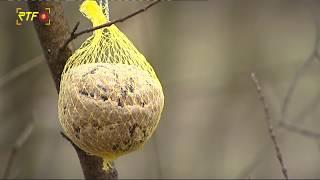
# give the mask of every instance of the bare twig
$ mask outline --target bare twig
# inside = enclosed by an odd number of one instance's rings
[[[285,121],[286,119],[286,117],[288,106],[291,100],[291,98],[296,87],[298,80],[305,71],[308,66],[314,61],[314,53],[312,53],[308,59],[300,66],[296,72],[292,81],[290,84],[289,88],[285,96],[281,111],[281,116],[280,121]]]
[[[316,60],[318,60],[319,63],[320,61],[320,57],[318,49],[320,45],[320,25],[319,18],[318,20],[319,15],[317,15],[318,11],[318,8],[316,7],[320,6],[317,4],[317,1],[312,1],[311,4],[311,11],[310,11],[314,22],[315,28],[315,40],[313,50],[312,54],[313,53]]]
[[[313,113],[314,113],[314,112],[318,107],[319,109],[320,101],[320,93],[315,99],[315,100],[306,106],[304,108],[292,121],[292,123],[303,123],[306,119],[307,116]]]
[[[114,24],[121,22],[123,22],[128,19],[143,12],[144,12],[153,6],[162,1],[160,0],[158,0],[151,3],[143,8],[136,11],[124,17],[106,23],[95,27],[86,29],[77,33],[74,30],[74,32],[70,34],[70,36],[64,44],[61,49],[63,49],[72,41],[78,37],[84,34],[89,33],[102,28],[108,27]],[[76,29],[75,27],[74,29]]]
[[[320,62],[320,57],[318,49],[320,46],[320,24],[316,14],[317,10],[316,11],[315,9],[311,11],[315,27],[315,39],[314,43],[313,48],[309,56],[304,61],[302,65],[297,69],[295,73],[292,81],[290,84],[286,94],[285,95],[281,110],[280,118],[278,122],[279,128],[281,123],[286,121],[286,117],[289,105],[295,89],[297,85],[298,79],[302,76],[305,71],[307,67],[309,67],[311,63],[315,61]],[[259,163],[263,161],[265,156],[263,155],[266,154],[269,150],[269,143],[266,143],[263,147],[261,151],[259,151],[255,158],[253,162],[240,173],[240,177],[244,178],[245,177],[246,177],[257,167]],[[319,97],[315,102],[315,103],[305,108],[305,110],[296,117],[291,123],[300,121],[299,122],[303,121],[303,120],[308,112],[311,112],[319,105],[320,99]],[[299,133],[302,131],[297,131],[296,125],[294,129],[294,132],[292,128],[286,128],[286,127],[282,125],[282,127],[292,132]],[[312,7],[316,7],[313,3]],[[306,134],[301,134],[304,135]]]
[[[295,133],[302,135],[306,137],[312,138],[318,140],[320,137],[320,133],[314,132],[308,129],[303,128],[288,122],[282,122],[282,120],[279,124],[280,127],[284,128],[289,131]]]
[[[317,20],[315,15],[313,15],[313,18],[315,26],[315,39],[313,48],[311,53],[309,56],[297,70],[295,73],[294,77],[289,87],[284,99],[281,111],[281,116],[280,121],[284,121],[286,120],[286,116],[289,104],[291,100],[291,98],[296,87],[298,80],[302,75],[305,71],[308,66],[315,60],[316,60],[320,61],[320,57],[319,54],[318,49],[320,45],[320,27],[318,20]]]
[[[80,24],[79,20],[74,27],[71,33],[71,36],[75,36],[74,35]]]
[[[9,178],[10,173],[12,168],[13,163],[18,152],[25,143],[29,138],[33,131],[34,127],[34,121],[31,121],[25,128],[23,132],[21,134],[17,139],[10,152],[9,158],[7,164],[6,164],[4,173],[3,178],[5,179]]]
[[[27,72],[33,68],[39,65],[44,62],[43,59],[44,58],[42,54],[41,56],[38,56],[23,64],[15,68],[6,74],[1,77],[0,78],[0,89],[8,83],[17,78],[23,74]]]
[[[277,157],[280,164],[282,173],[285,179],[288,179],[288,176],[287,169],[283,160],[283,159],[280,148],[277,141],[275,133],[273,129],[271,118],[271,116],[268,105],[262,92],[262,88],[259,82],[254,73],[253,74],[252,72],[251,77],[254,83],[261,102],[263,106],[265,114],[265,118],[267,122],[268,126],[268,129],[270,137],[274,145],[276,152]]]
[[[260,163],[264,161],[266,157],[265,155],[269,152],[272,146],[272,143],[268,141],[269,142],[264,143],[258,152],[255,156],[253,161],[241,171],[237,177],[240,179],[243,179],[247,177],[258,167]],[[320,104],[320,95],[318,95],[318,96],[315,100],[315,101],[306,106],[303,111],[298,114],[294,119],[290,121],[285,121],[287,122],[285,123],[290,122],[296,126],[299,124],[303,123],[306,118],[306,116],[314,111]],[[292,131],[286,127],[282,127],[284,131],[279,131],[277,135],[278,139],[287,135],[287,132],[290,131],[296,133],[298,132],[296,131]],[[280,126],[280,122],[283,122],[278,120],[274,127],[276,130],[281,127]],[[305,134],[300,134],[303,135]]]
[[[320,133],[310,130],[306,128],[300,127],[300,123],[301,125],[305,120],[307,116],[308,115],[312,113],[318,106],[319,108],[320,99],[320,95],[318,95],[318,97],[312,102],[306,106],[304,108],[293,120],[289,121],[278,121],[276,128],[282,128],[287,131],[301,135],[305,137],[314,139],[318,141],[320,137]]]

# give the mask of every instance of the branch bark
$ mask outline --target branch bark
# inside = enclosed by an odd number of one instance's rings
[[[44,1],[28,1],[28,6],[31,11],[41,11],[46,9],[44,8],[50,8],[50,12],[49,17],[51,21],[51,25],[47,26],[38,22],[39,21],[34,21],[34,25],[36,30],[45,56],[51,72],[52,76],[54,80],[57,91],[59,92],[61,74],[67,60],[72,54],[73,49],[71,45],[66,46],[62,49],[59,47],[62,47],[70,36],[68,26],[66,20],[63,15],[63,10],[62,6],[60,2]],[[102,164],[103,161],[100,157],[89,155],[74,144],[70,141],[76,151],[81,164],[82,169],[85,179],[117,179],[118,177],[117,171],[114,167],[110,168],[111,170],[107,172],[102,169],[103,165]]]

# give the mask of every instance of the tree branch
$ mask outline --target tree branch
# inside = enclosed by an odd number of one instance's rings
[[[53,77],[58,92],[59,90],[60,82],[60,78],[65,64],[68,58],[72,53],[72,46],[67,47],[60,51],[59,52],[59,47],[61,47],[69,35],[67,23],[63,16],[63,12],[62,8],[61,3],[55,2],[46,2],[32,1],[28,1],[28,6],[31,11],[42,11],[46,8],[50,8],[51,13],[48,15],[51,21],[51,25],[45,25],[37,21],[34,21],[34,25],[36,30],[46,59]]]
[[[87,33],[106,27],[110,26],[116,23],[123,22],[128,19],[136,15],[145,11],[156,4],[160,2],[160,0],[158,0],[137,11],[124,17],[93,28],[91,28],[75,33],[79,25],[79,21],[75,26],[69,36],[68,27],[66,21],[63,16],[63,12],[62,8],[61,3],[55,2],[40,2],[28,1],[29,8],[33,11],[40,11],[46,8],[50,8],[51,12],[49,15],[50,20],[52,22],[50,26],[46,26],[36,21],[34,23],[38,36],[48,64],[58,92],[59,92],[60,83],[61,77],[62,72],[67,60],[72,54],[73,49],[70,45],[70,42],[78,37],[83,34]],[[117,171],[114,167],[114,163],[112,163],[112,166],[108,172],[103,171],[103,161],[100,157],[94,156],[89,155],[78,147],[66,136],[62,133],[63,137],[65,138],[72,144],[78,155],[84,175],[86,179],[117,179],[118,177]]]
[[[300,134],[300,135],[314,139],[318,141],[320,137],[320,133],[311,131],[311,130],[303,128],[292,123],[283,121],[280,121],[279,124],[280,127],[284,128],[289,131],[295,133]]]
[[[318,49],[320,45],[320,27],[318,20],[317,20],[315,15],[313,15],[313,18],[315,26],[315,39],[314,43],[313,48],[310,55],[296,71],[294,75],[294,77],[290,85],[286,94],[285,95],[282,107],[281,108],[281,116],[280,121],[286,121],[286,116],[289,104],[291,100],[293,93],[296,88],[298,80],[303,74],[311,63],[316,60],[320,60]]]
[[[288,108],[292,98],[294,92],[297,86],[299,78],[303,75],[308,67],[315,61],[320,63],[320,55],[318,49],[320,45],[320,24],[316,14],[317,10],[311,10],[315,28],[315,38],[313,47],[311,52],[308,56],[300,66],[295,72],[293,79],[289,85],[289,87],[285,95],[281,109],[280,118],[278,121],[276,128],[281,127],[291,132],[297,133],[305,136],[314,138],[318,140],[318,134],[314,132],[311,132],[298,126],[294,124],[300,122],[304,120],[306,115],[314,110],[318,105],[320,101],[320,98],[310,105],[304,109],[305,110],[296,117],[290,124],[290,126],[287,126],[289,121],[286,120],[286,116],[288,111]],[[264,159],[265,155],[268,151],[269,143],[266,143],[257,154],[256,157],[253,161],[248,167],[244,168],[243,172],[241,172],[239,177],[242,178],[247,177]],[[314,4],[315,0],[312,4],[312,7],[318,7]]]
[[[63,9],[61,3],[57,2],[47,1],[28,1],[28,6],[31,11],[40,11],[46,8],[50,8],[51,12],[50,11],[49,17],[52,23],[48,26],[42,24],[34,20],[34,25],[36,30],[44,53],[48,64],[58,92],[59,92],[60,82],[60,78],[67,59],[71,56],[72,52],[72,46],[66,46],[62,49],[60,49],[66,41],[69,36],[69,32],[68,28],[67,23],[63,15]],[[81,164],[82,170],[84,175],[86,179],[117,179],[117,172],[115,168],[110,168],[113,170],[107,172],[102,169],[102,163],[103,161],[100,157],[88,155],[88,154],[76,146],[72,142],[72,144],[76,151]]]
[[[263,106],[265,114],[265,118],[267,122],[268,126],[268,129],[270,137],[274,145],[276,152],[277,157],[280,164],[282,173],[286,180],[288,180],[287,168],[286,167],[284,163],[280,148],[277,141],[276,136],[274,132],[272,124],[271,119],[270,111],[269,110],[268,105],[265,100],[265,98],[262,92],[262,88],[258,80],[255,75],[255,73],[252,73],[251,76],[256,88],[256,90],[259,96],[259,98]]]
[[[111,26],[112,25],[120,22],[124,22],[126,20],[147,10],[161,1],[162,0],[158,0],[151,3],[143,8],[136,11],[124,17],[106,23],[95,27],[86,29],[77,33],[75,32],[78,24],[75,26],[74,30],[70,35],[70,36],[64,44],[61,49],[63,49],[72,41],[78,37],[84,34],[89,33],[102,28]]]
[[[0,77],[0,88],[4,87],[6,84],[11,82],[15,79],[26,73],[30,70],[43,63],[43,55],[40,55],[30,60],[23,64],[16,67],[12,70],[6,74]]]
[[[10,152],[9,158],[7,163],[5,167],[4,176],[3,174],[3,179],[8,179],[12,168],[13,163],[18,152],[25,143],[29,138],[33,131],[34,127],[34,121],[31,121],[25,128],[23,132],[21,134],[17,139]]]

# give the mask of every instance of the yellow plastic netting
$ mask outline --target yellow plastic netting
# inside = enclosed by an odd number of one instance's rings
[[[61,79],[58,108],[60,122],[67,135],[75,144],[88,153],[96,155],[104,158],[105,168],[108,168],[108,162],[123,154],[125,154],[135,150],[142,146],[150,137],[156,128],[160,118],[164,103],[164,97],[161,85],[153,69],[146,59],[135,47],[125,35],[114,25],[96,30],[74,53],[68,60],[63,72]],[[98,26],[109,21],[106,7],[99,5],[93,0],[85,0],[80,7],[80,11],[92,22],[93,26]]]
[[[80,48],[76,50],[74,54],[70,57],[66,65],[64,72],[68,71],[69,69],[77,66],[82,64],[95,63],[106,63],[115,64],[120,63],[122,64],[133,65],[142,69],[146,71],[151,75],[154,80],[158,80],[158,79],[153,69],[144,56],[144,55],[139,52],[133,44],[115,25],[111,25],[111,26],[94,31],[92,36],[91,36],[82,44]],[[103,7],[99,6],[95,0],[85,0],[81,6],[80,9],[84,16],[91,20],[93,27],[95,27],[110,21],[107,19],[108,15],[103,14]]]

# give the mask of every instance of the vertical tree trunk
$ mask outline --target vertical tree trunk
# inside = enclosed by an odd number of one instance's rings
[[[50,8],[50,12],[49,17],[51,24],[47,26],[38,22],[39,21],[34,21],[34,25],[38,35],[46,60],[48,64],[58,92],[59,92],[60,82],[60,78],[64,67],[67,60],[72,54],[72,49],[71,45],[70,45],[63,49],[60,49],[68,38],[69,36],[69,31],[67,23],[63,15],[63,10],[62,6],[60,2],[42,1],[28,1],[28,4],[30,11],[42,11],[46,8]],[[117,170],[113,167],[107,172],[103,170],[103,161],[100,157],[89,155],[74,144],[68,139],[71,143],[75,149],[78,155],[80,161],[84,176],[87,179],[117,179],[118,175]]]

